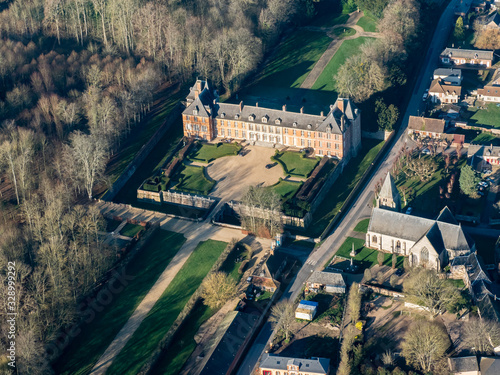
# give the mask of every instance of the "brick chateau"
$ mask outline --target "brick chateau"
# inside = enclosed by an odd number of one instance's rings
[[[197,80],[186,99],[187,106],[183,113],[183,127],[185,136],[211,141],[215,139],[225,139],[246,140],[262,146],[286,146],[299,149],[312,148],[315,155],[336,157],[340,159],[349,159],[356,155],[361,145],[361,117],[360,110],[348,99],[338,98],[334,105],[330,105],[330,111],[326,117],[308,114],[287,111],[284,105],[282,111],[255,106],[248,106],[243,104],[218,103],[216,91],[211,91],[207,82]]]

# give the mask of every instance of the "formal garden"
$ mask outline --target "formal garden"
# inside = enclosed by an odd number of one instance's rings
[[[295,176],[305,178],[309,177],[312,172],[318,163],[320,159],[319,157],[313,158],[306,157],[306,153],[302,152],[285,151],[281,152],[277,150],[275,155],[271,159],[271,160],[279,163],[283,169],[286,175]]]

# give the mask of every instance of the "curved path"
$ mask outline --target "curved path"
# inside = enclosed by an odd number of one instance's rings
[[[301,85],[300,88],[311,89],[323,71],[340,47],[345,40],[355,39],[361,37],[367,37],[380,38],[382,34],[374,32],[365,32],[357,23],[363,15],[363,12],[354,12],[350,14],[349,18],[345,24],[335,25],[331,27],[316,27],[308,26],[303,28],[312,31],[325,32],[329,37],[333,38],[333,40],[322,55]],[[340,39],[334,34],[333,30],[342,27],[347,27],[355,30],[357,34]]]

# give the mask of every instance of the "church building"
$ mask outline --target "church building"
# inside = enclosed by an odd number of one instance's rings
[[[411,266],[421,266],[434,269],[438,271],[447,265],[453,259],[458,256],[468,255],[475,252],[475,245],[473,240],[466,234],[449,209],[445,207],[434,220],[401,213],[401,199],[392,177],[388,174],[377,200],[377,206],[373,209],[366,236],[366,246],[380,251],[408,256]]]

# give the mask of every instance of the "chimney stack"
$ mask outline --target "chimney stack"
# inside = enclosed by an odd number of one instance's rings
[[[300,109],[300,113],[303,114],[304,112],[304,107],[301,107]]]
[[[286,112],[286,105],[287,104],[283,105],[282,109],[283,109],[284,112]]]
[[[337,106],[339,110],[343,113],[344,113],[344,100],[342,98],[338,98],[340,99],[337,99]]]
[[[324,117],[324,113],[322,110],[320,113],[321,118],[322,117]]]
[[[258,108],[259,104],[258,106],[258,102],[257,101],[255,106]]]
[[[243,106],[243,102],[242,100],[239,104],[239,108],[240,112],[242,112]]]

